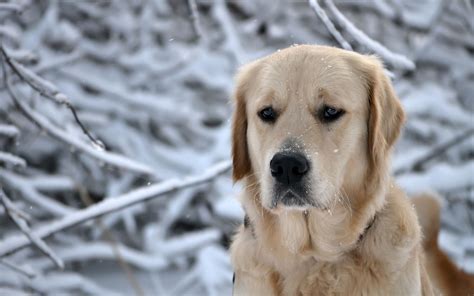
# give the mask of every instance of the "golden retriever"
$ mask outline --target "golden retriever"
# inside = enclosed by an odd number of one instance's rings
[[[420,229],[415,210],[409,200],[389,176],[390,153],[404,123],[404,112],[381,63],[377,58],[326,46],[301,45],[282,50],[244,66],[237,74],[232,132],[233,181],[242,181],[244,188],[240,198],[247,217],[231,244],[231,258],[235,272],[234,295],[432,295],[433,291],[425,268]]]

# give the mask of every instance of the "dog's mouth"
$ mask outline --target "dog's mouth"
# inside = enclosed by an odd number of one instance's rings
[[[271,206],[270,208],[273,209],[283,208],[290,209],[305,210],[312,207],[317,207],[313,200],[309,196],[309,189],[307,189],[303,186],[294,186],[291,188],[283,188],[278,183],[274,187],[274,193],[272,197]]]

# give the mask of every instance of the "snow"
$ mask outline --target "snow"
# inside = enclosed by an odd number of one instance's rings
[[[397,179],[398,183],[409,193],[418,193],[431,190],[442,191],[453,191],[458,188],[464,188],[468,187],[472,184],[474,176],[474,161],[471,161],[457,166],[453,166],[446,164],[441,164],[431,167],[430,170],[424,173],[419,173],[405,174]]]
[[[4,208],[0,208],[0,294],[63,294],[130,295],[142,289],[145,295],[218,295],[231,293],[232,271],[226,249],[244,215],[236,196],[241,188],[233,183],[229,175],[231,96],[235,71],[242,64],[296,43],[344,46],[359,52],[378,55],[385,63],[408,116],[404,132],[395,149],[392,165],[396,180],[409,194],[436,190],[444,202],[440,244],[461,268],[474,272],[474,231],[472,221],[474,194],[473,78],[474,74],[472,16],[464,1],[336,1],[278,1],[270,5],[265,1],[27,1],[0,2],[0,40],[11,65],[6,65],[10,88],[5,88],[2,69],[0,83],[0,182],[13,207],[25,217],[31,232],[39,238],[66,264],[61,272],[45,255],[30,247],[31,243],[9,219]],[[68,106],[72,106],[89,135],[85,135]],[[11,266],[37,274],[32,279]]]

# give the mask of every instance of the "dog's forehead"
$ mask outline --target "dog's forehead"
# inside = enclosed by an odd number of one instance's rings
[[[333,52],[326,50],[321,51],[317,50],[312,51],[296,50],[277,54],[268,58],[265,62],[261,73],[264,83],[261,89],[263,97],[269,93],[281,99],[285,100],[296,97],[305,98],[314,101],[319,99],[332,100],[332,101],[341,100],[348,102],[352,101],[364,95],[365,91],[365,87],[362,79],[347,61],[347,57],[337,51]]]

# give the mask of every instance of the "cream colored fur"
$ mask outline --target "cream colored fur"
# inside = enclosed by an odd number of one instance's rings
[[[405,195],[389,177],[389,157],[404,120],[403,112],[389,80],[384,74],[382,65],[376,58],[329,47],[304,45],[286,49],[245,66],[239,72],[235,94],[235,111],[233,119],[233,154],[234,180],[241,181],[244,186],[240,199],[252,227],[240,227],[231,246],[231,257],[235,272],[234,295],[432,295],[431,286],[424,268],[420,229],[414,209]],[[298,142],[311,161],[312,199],[319,206],[301,209],[270,206],[272,179],[268,166],[270,159],[289,137]],[[336,122],[326,125],[318,121],[315,111],[325,104],[344,109],[347,113]],[[262,123],[256,113],[267,104],[279,111],[278,120],[272,125]]]

